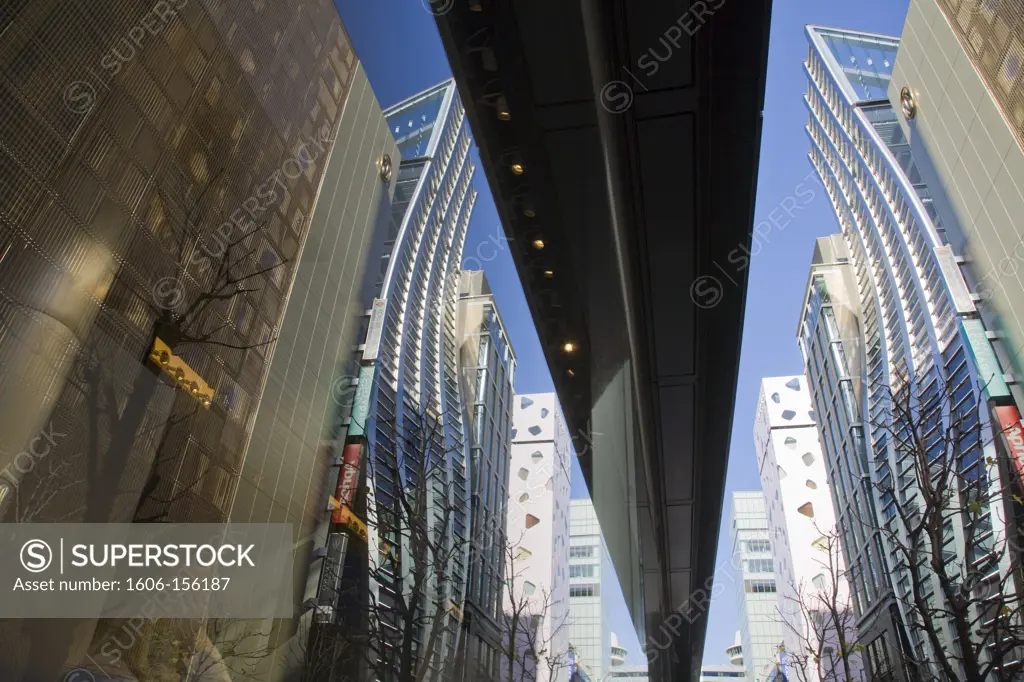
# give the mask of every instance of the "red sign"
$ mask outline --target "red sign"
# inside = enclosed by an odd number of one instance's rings
[[[1021,416],[1015,406],[1001,406],[993,408],[999,423],[1001,437],[1008,454],[1013,462],[1019,477],[1024,479],[1024,429],[1021,424]]]
[[[345,445],[343,452],[343,459],[340,471],[335,497],[343,508],[351,505],[356,489],[362,453],[362,445],[358,443]],[[332,516],[332,523],[343,523],[340,517],[340,508]]]

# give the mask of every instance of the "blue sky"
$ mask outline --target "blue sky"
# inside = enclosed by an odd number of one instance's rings
[[[808,177],[812,169],[806,158],[808,142],[803,129],[807,118],[802,99],[806,87],[801,65],[807,54],[804,24],[819,24],[896,35],[901,32],[909,0],[774,0],[755,223],[773,219],[778,227],[760,231],[764,235],[753,248],[743,344],[726,491],[726,515],[732,490],[760,489],[751,433],[761,377],[803,373],[803,366],[795,340],[797,321],[815,238],[839,231],[826,197]],[[386,107],[451,76],[432,16],[423,8],[427,0],[336,0],[339,11],[380,103]],[[479,267],[473,256],[479,253],[517,354],[516,393],[551,392],[552,383],[510,254],[501,237],[500,223],[482,171],[475,176],[479,195],[465,246],[466,267]],[[704,662],[727,663],[724,648],[731,644],[738,625],[738,595],[727,578],[722,580],[725,589],[714,599],[710,610]],[[608,605],[613,623],[629,622],[621,597]],[[728,529],[722,524],[717,565],[727,564],[729,545]],[[633,633],[618,632],[622,643],[639,663],[639,647]],[[576,469],[573,480],[573,497],[587,495]],[[798,204],[791,220],[782,211],[783,202],[792,207],[792,197]]]

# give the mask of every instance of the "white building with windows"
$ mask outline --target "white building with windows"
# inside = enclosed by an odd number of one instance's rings
[[[733,562],[739,589],[740,628],[744,663],[748,682],[766,682],[768,676],[775,668],[776,655],[784,641],[783,627],[779,613],[779,602],[773,558],[773,550],[764,495],[759,491],[738,491],[733,493],[730,517]]]
[[[555,395],[549,394],[517,395],[514,400],[508,513],[506,530],[508,539],[516,548],[515,589],[519,595],[525,594],[531,601],[531,627],[540,627],[536,642],[550,653],[565,657],[565,663],[549,679],[548,668],[542,660],[530,682],[567,682],[570,668],[568,664],[570,637],[569,601],[570,597],[569,557],[570,463],[572,444]]]
[[[572,499],[570,505],[569,589],[570,599],[570,639],[577,654],[591,672],[592,679],[599,680],[610,665],[611,638],[601,594],[617,587],[611,582],[616,580],[594,507],[590,499]]]
[[[836,528],[836,518],[809,387],[803,375],[763,378],[754,428],[754,438],[772,549],[772,560],[777,582],[779,616],[783,625],[783,639],[787,652],[799,652],[797,659],[788,656],[790,666],[798,663],[809,647],[816,651],[820,646],[823,654],[820,672],[815,665],[804,665],[799,677],[805,682],[815,682],[822,678],[841,679],[841,665],[829,663],[837,659],[838,633],[836,622],[826,611],[833,602],[842,607],[839,627],[848,630],[845,637],[852,641],[855,625]],[[831,595],[835,580],[839,582],[835,600]],[[808,624],[805,619],[807,614],[817,621]]]
[[[814,543],[835,527],[835,518],[811,398],[803,375],[763,378],[754,428],[754,437],[762,488],[765,497],[770,537],[774,540],[773,553],[774,567],[778,582],[780,612],[785,621],[783,634],[788,651],[802,651],[806,647],[799,634],[807,631],[801,612],[800,601],[810,604],[816,591],[831,585],[828,553]],[[815,671],[808,671],[807,682],[819,679]]]

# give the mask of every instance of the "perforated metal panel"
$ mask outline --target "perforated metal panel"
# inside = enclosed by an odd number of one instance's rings
[[[1024,148],[1024,79],[1022,75],[1024,64],[1024,0],[937,0],[939,6],[953,28],[961,44],[982,76],[1010,125],[1019,144]]]
[[[235,277],[248,275],[238,296],[213,300],[190,333],[213,342],[184,344],[174,350],[217,391],[213,407],[190,416],[194,403],[181,391],[154,395],[143,423],[150,430],[130,441],[113,485],[119,498],[109,513],[130,517],[153,461],[167,467],[156,498],[176,500],[165,520],[218,520],[228,511],[235,482],[207,496],[193,496],[194,510],[180,493],[212,470],[237,478],[267,371],[268,346],[244,349],[271,339],[280,322],[339,112],[349,90],[355,57],[331,0],[186,2],[11,0],[0,2],[0,295],[0,468],[5,467],[50,422],[67,437],[51,458],[72,481],[33,520],[75,520],[90,494],[86,465],[113,437],[86,412],[91,390],[82,375],[85,353],[102,350],[111,390],[106,409],[124,410],[136,394],[131,383],[143,368],[160,311],[155,288],[170,277],[177,281],[185,308],[217,281],[213,274],[228,243],[261,226],[235,249]],[[19,483],[28,495],[38,476],[28,476]],[[305,143],[314,158],[303,163],[299,144]],[[99,442],[87,447],[89,434],[99,430]],[[276,197],[259,194],[269,184]]]

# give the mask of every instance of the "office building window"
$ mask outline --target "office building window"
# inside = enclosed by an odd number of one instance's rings
[[[767,540],[749,540],[747,543],[747,552],[770,552],[771,550],[770,542]]]
[[[776,593],[776,585],[774,580],[744,580],[745,592],[750,593]]]
[[[596,573],[595,570],[597,565],[589,564],[584,565],[570,565],[570,578],[579,577],[594,577]]]
[[[747,566],[746,567],[749,572],[766,573],[774,572],[773,559],[752,559],[746,561]]]
[[[600,596],[600,586],[597,584],[583,584],[581,585],[570,585],[570,597],[589,597]]]

